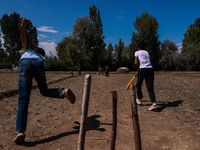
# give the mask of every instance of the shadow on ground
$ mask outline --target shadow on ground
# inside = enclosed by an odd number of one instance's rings
[[[156,104],[160,107],[157,108],[157,112],[161,112],[166,108],[173,107],[177,107],[183,103],[183,100],[176,100],[178,101],[169,102],[161,104]]]
[[[111,125],[113,124],[105,123],[100,123],[100,121],[95,118],[99,118],[102,116],[97,115],[93,115],[87,118],[87,131],[91,130],[106,131],[104,128],[100,128],[100,125]],[[74,126],[73,128],[78,130],[79,132],[80,124],[78,121],[73,122],[79,126]]]
[[[27,147],[33,147],[39,144],[42,144],[47,143],[52,141],[57,140],[66,136],[72,135],[75,134],[79,134],[80,123],[77,121],[73,122],[78,125],[73,127],[74,131],[71,131],[58,134],[58,135],[43,139],[38,141],[30,142],[25,142],[21,145],[23,145]],[[113,124],[105,123],[100,123],[100,121],[96,119],[102,117],[99,115],[93,115],[87,118],[87,131],[92,130],[97,130],[103,132],[101,131],[106,131],[105,128],[100,128],[100,125],[111,125]]]
[[[183,103],[183,100],[175,100],[177,101],[169,102],[157,101],[157,106],[158,106],[156,110],[153,111],[157,112],[161,112],[165,109],[171,107],[177,107]],[[140,106],[151,106],[151,104],[143,104]],[[144,100],[142,101],[144,102],[148,102],[150,101]]]

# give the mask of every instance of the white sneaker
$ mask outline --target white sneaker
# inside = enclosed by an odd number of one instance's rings
[[[152,106],[148,109],[151,111],[152,111],[157,109],[157,105],[153,106]]]
[[[138,105],[142,105],[142,101],[140,101],[137,99],[136,98],[136,102]]]

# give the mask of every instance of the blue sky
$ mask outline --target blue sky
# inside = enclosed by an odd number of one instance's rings
[[[38,32],[38,37],[40,46],[45,49],[46,53],[56,55],[55,48],[56,44],[63,39],[63,37],[71,35],[72,29],[76,19],[89,15],[89,7],[94,4],[100,11],[100,13],[103,25],[103,31],[105,38],[106,44],[112,43],[113,46],[118,43],[120,38],[124,41],[125,45],[129,45],[131,42],[132,34],[135,30],[133,24],[137,16],[140,17],[142,13],[146,12],[150,14],[157,19],[159,26],[158,32],[159,36],[159,40],[162,42],[167,39],[169,39],[174,42],[180,47],[185,33],[189,26],[194,23],[196,19],[200,17],[200,0],[0,0],[0,19],[5,12],[9,15],[14,12],[16,12],[32,21],[33,25],[37,28]]]

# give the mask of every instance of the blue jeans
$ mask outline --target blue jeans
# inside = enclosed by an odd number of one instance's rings
[[[62,90],[65,88],[62,88],[48,89],[46,82],[45,72],[44,63],[43,61],[38,59],[32,58],[26,58],[28,59],[24,59],[20,60],[19,65],[20,70],[19,71],[19,77],[18,92],[19,96],[18,99],[18,110],[17,114],[16,131],[25,131],[26,129],[28,113],[28,108],[32,86],[32,81],[33,77],[34,77],[37,83],[41,94],[44,96],[56,98],[64,98],[62,95]]]

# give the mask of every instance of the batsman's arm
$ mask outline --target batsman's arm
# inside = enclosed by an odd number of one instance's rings
[[[139,67],[138,58],[139,57],[135,57],[135,64],[138,68]]]
[[[29,20],[27,19],[22,19],[21,28],[21,36],[22,48],[23,50],[27,50],[27,43],[26,30],[26,26],[29,22]]]

